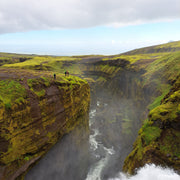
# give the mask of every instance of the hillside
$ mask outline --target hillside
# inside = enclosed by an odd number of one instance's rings
[[[164,44],[152,46],[138,49],[136,49],[122,54],[128,55],[143,54],[159,53],[170,52],[180,51],[180,41],[174,41],[176,42],[171,42]]]

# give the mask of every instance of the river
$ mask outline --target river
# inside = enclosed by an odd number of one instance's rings
[[[136,134],[140,125],[135,128],[131,119],[134,115],[139,113],[139,109],[135,109],[135,103],[131,100],[121,100],[121,103],[117,104],[107,100],[96,99],[95,103],[91,106],[89,116],[89,125],[90,133],[84,130],[83,126],[81,125],[77,127],[70,133],[62,138],[46,155],[36,166],[29,171],[24,180],[128,180],[126,179],[135,180],[179,180],[180,176],[179,176],[171,170],[167,169],[163,169],[154,165],[147,165],[138,171],[137,175],[130,177],[120,172],[122,168],[124,158],[125,158],[132,148],[132,143],[136,137],[133,133],[128,131],[134,129],[135,134]],[[133,107],[132,115],[127,109]],[[122,132],[126,126],[124,135]]]

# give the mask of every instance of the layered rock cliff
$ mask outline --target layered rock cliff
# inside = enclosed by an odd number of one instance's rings
[[[37,76],[17,78],[18,77],[11,78],[10,74],[3,73],[1,74],[0,87],[0,164],[0,179],[12,180],[17,178],[24,173],[34,164],[64,135],[72,130],[77,124],[82,123],[88,132],[88,115],[90,96],[89,84],[77,77],[63,77],[57,76],[56,81],[47,76]]]
[[[148,118],[144,123],[142,127],[139,131],[139,134],[134,144],[133,151],[129,154],[124,163],[123,170],[131,174],[135,173],[136,169],[143,166],[148,163],[152,163],[166,167],[170,167],[180,172],[180,144],[179,146],[180,138],[180,77],[177,77],[176,81],[173,83],[173,87],[170,90],[162,100],[160,105],[155,108],[149,113]]]

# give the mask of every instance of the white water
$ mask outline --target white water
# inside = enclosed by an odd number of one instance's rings
[[[98,147],[98,143],[95,138],[96,138],[97,135],[101,135],[100,134],[98,130],[99,129],[94,129],[94,134],[92,135],[90,135],[89,139],[90,147],[94,152]]]
[[[120,174],[115,178],[111,178],[108,180],[180,180],[180,176],[177,174],[172,170],[168,168],[164,168],[157,166],[153,165],[155,164],[148,165],[148,164],[141,168],[140,168],[135,176],[129,176],[122,173],[118,173]]]
[[[101,134],[98,129],[93,128],[93,125],[95,121],[96,111],[97,110],[91,110],[90,115],[90,120],[89,124],[92,132],[94,132],[89,138],[90,147],[93,152],[93,154],[96,158],[100,159],[94,163],[91,167],[87,175],[86,180],[102,180],[101,175],[102,171],[111,160],[111,155],[112,157],[114,153],[115,154],[114,148],[107,148],[100,142],[96,141],[96,136],[101,135]],[[138,170],[136,175],[132,176],[130,176],[121,172],[114,178],[110,178],[109,180],[180,180],[180,176],[177,174],[172,170],[167,168],[163,168],[158,166],[153,165],[155,164],[148,165],[148,164]],[[97,107],[100,103],[101,102],[97,102]]]
[[[100,133],[98,129],[92,129],[93,124],[95,119],[94,118],[96,114],[96,110],[91,110],[90,114],[90,118],[89,125],[91,129],[94,133],[95,134],[90,135],[89,139],[90,147],[93,151],[93,155],[97,158],[99,158],[99,159],[96,163],[92,165],[87,175],[86,180],[101,180],[101,173],[103,169],[106,165],[110,159],[110,156],[114,154],[115,152],[113,146],[112,148],[108,148],[104,147],[102,143],[97,141],[96,138],[96,136],[100,135]],[[97,106],[99,106],[100,102],[97,102]],[[102,157],[102,151],[104,155]]]

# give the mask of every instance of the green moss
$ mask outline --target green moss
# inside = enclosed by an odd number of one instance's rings
[[[138,138],[135,144],[136,148],[135,151],[137,154],[137,159],[140,160],[142,159],[143,155],[143,147],[141,138]]]
[[[156,60],[149,65],[146,69],[147,71],[144,75],[144,76],[146,83],[148,83],[154,79],[158,79],[162,82],[166,79],[170,81],[174,81],[176,78],[180,73],[180,65],[179,61],[180,57],[180,52],[175,52],[167,55],[165,55],[161,58]]]
[[[180,157],[179,145],[180,137],[180,132],[175,130],[171,131],[173,130],[167,130],[166,133],[166,137],[165,135],[163,139],[160,143],[160,149],[162,153],[166,154],[170,154],[171,156],[175,156]]]
[[[29,161],[30,159],[29,155],[28,157],[27,155],[24,159],[24,160]]]
[[[151,126],[143,126],[143,130],[142,131],[141,136],[144,140],[146,144],[147,145],[148,145],[154,141],[159,137],[160,137],[161,131],[162,131],[159,127]]]
[[[159,87],[156,88],[162,92],[162,94],[160,96],[156,97],[152,104],[149,105],[148,108],[150,111],[156,107],[160,105],[161,102],[164,97],[169,91],[171,86],[167,84],[162,84],[160,83]]]
[[[171,110],[172,112],[173,104],[171,103],[167,103],[169,104],[164,104],[160,106],[157,107],[151,111],[150,111],[149,115],[152,121],[158,120],[159,119],[163,121],[164,120],[166,120],[165,116],[161,116],[164,114],[170,114]]]
[[[103,85],[107,80],[105,80],[107,79],[101,76],[96,80],[96,83]]]
[[[174,92],[171,95],[162,101],[164,102],[159,106],[158,106],[152,110],[150,111],[149,116],[152,121],[161,120],[163,122],[171,121],[175,121],[177,119],[179,110],[180,95],[180,91],[179,90]]]
[[[5,108],[7,111],[11,109],[11,104],[10,103],[6,103],[5,106]]]
[[[100,69],[101,71],[109,74],[113,74],[113,73],[117,67],[115,66],[104,65],[100,65]]]
[[[133,64],[136,63],[136,62],[141,60],[142,62],[142,66],[144,62],[145,64],[146,62],[146,61],[154,59],[154,60],[157,59],[161,58],[162,56],[168,54],[166,53],[160,53],[162,54],[156,53],[153,53],[149,54],[139,54],[127,55],[123,54],[118,56],[116,56],[112,58],[106,58],[102,59],[105,61],[108,60],[112,60],[123,59],[127,60],[131,63],[129,64]]]
[[[130,51],[124,54],[130,55],[145,54],[157,53],[160,54],[168,52],[174,53],[172,52],[179,51],[180,49],[180,41],[175,41],[177,42],[172,42],[164,44],[153,46],[142,48],[131,51]]]
[[[43,97],[44,96],[46,91],[43,89],[40,91],[35,91],[35,94],[39,97]]]
[[[18,103],[23,102],[25,97],[26,97],[26,91],[24,87],[18,82],[13,80],[1,80],[0,83],[0,101],[4,103],[6,108],[11,108],[13,102],[14,103]]]
[[[46,87],[50,86],[50,80],[44,77],[40,77],[42,78],[32,79],[28,79],[27,82],[28,85],[31,91],[32,91],[40,98],[44,96],[45,96],[46,91],[45,90]]]
[[[144,148],[142,144],[142,141],[140,136],[138,136],[134,144],[133,145],[133,149],[131,153],[127,156],[124,163],[124,168],[125,166],[128,167],[128,171],[131,175],[134,168],[136,161],[136,160],[141,161],[143,157],[143,152]]]
[[[180,90],[177,91],[170,95],[170,96],[167,100],[167,101],[176,102],[180,102]]]
[[[50,82],[49,78],[41,76],[41,78],[45,81],[42,83],[44,83],[47,88],[50,84]]]
[[[4,63],[3,68],[13,68],[30,69],[46,71],[50,70],[51,71],[60,73],[64,73],[65,70],[67,70],[66,68],[67,68],[65,65],[64,67],[64,62],[65,62],[69,61],[71,65],[71,61],[76,62],[80,60],[81,60],[81,58],[71,57],[59,57],[41,56],[32,56],[31,59],[29,59],[23,62],[18,62],[14,64],[5,64]],[[74,73],[77,72],[75,73],[81,72],[78,65],[77,65],[73,63],[72,65],[68,67],[68,70],[69,71],[70,71]]]

